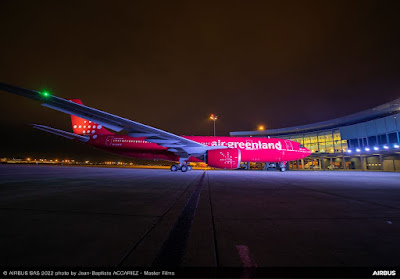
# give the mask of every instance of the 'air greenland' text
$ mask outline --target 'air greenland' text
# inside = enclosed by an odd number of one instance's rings
[[[227,142],[219,140],[218,141],[206,142],[201,143],[206,145],[213,146],[225,146],[229,148],[237,148],[250,150],[259,149],[271,149],[282,150],[282,144],[279,140],[277,143],[269,142],[271,143],[265,143],[260,141],[256,142],[252,141],[242,142]]]

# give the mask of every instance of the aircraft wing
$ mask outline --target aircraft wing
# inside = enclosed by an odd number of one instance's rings
[[[225,148],[221,146],[215,147],[207,146],[185,138],[156,128],[118,116],[90,107],[80,104],[52,95],[47,92],[42,92],[18,87],[2,83],[0,83],[0,90],[1,90],[29,98],[42,102],[42,105],[65,113],[74,115],[97,123],[105,127],[118,132],[123,131],[127,131],[129,136],[136,137],[144,137],[149,142],[155,143],[168,148],[168,150],[176,154],[180,157],[198,156],[202,155],[208,150],[218,148]]]

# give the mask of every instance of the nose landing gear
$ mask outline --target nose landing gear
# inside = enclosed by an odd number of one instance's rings
[[[281,172],[285,172],[286,170],[286,163],[288,162],[280,162],[279,165],[279,169]]]

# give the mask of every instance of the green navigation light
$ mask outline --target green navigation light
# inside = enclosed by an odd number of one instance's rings
[[[49,95],[51,94],[47,91],[42,91],[44,92],[40,92],[41,95],[45,97],[51,96]]]

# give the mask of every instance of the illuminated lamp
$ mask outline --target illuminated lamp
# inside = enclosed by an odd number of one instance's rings
[[[357,152],[361,152],[361,151],[358,147],[356,150]]]
[[[213,114],[212,115],[211,113],[210,118],[214,123],[214,136],[216,136],[216,130],[215,125],[216,121],[218,118],[219,117]]]
[[[384,145],[383,147],[384,149],[388,149],[390,148],[386,145]]]
[[[46,91],[39,92],[39,94],[40,94],[44,97],[49,97],[50,95],[50,93],[49,92],[45,90]]]
[[[352,150],[348,149],[347,152],[348,153],[352,153]]]
[[[368,148],[365,148],[365,151],[370,151],[370,148],[366,147]]]
[[[399,148],[400,147],[397,143],[396,145],[395,143],[394,148]]]
[[[380,149],[378,147],[374,147],[374,151],[375,149],[376,151]]]

